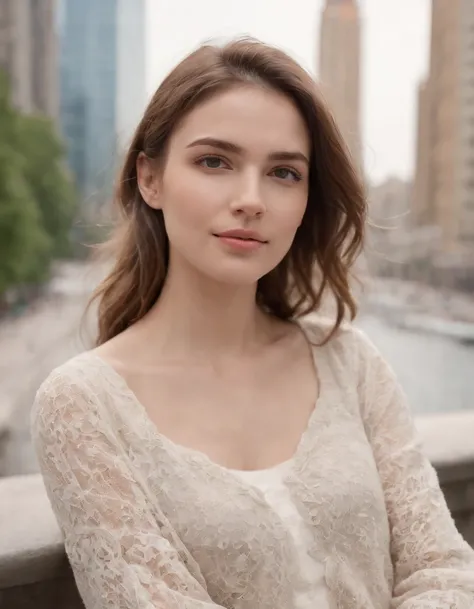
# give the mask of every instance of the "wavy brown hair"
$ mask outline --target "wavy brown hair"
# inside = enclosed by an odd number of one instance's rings
[[[200,103],[233,87],[249,83],[270,88],[285,95],[295,103],[307,126],[311,144],[308,202],[304,217],[289,251],[277,267],[259,280],[257,290],[257,302],[267,312],[285,321],[319,310],[325,293],[331,292],[335,303],[335,322],[328,339],[337,330],[347,313],[354,319],[357,308],[349,283],[350,270],[362,247],[366,216],[366,202],[363,187],[342,137],[312,77],[283,51],[252,39],[239,39],[222,46],[204,45],[188,56],[166,77],[152,98],[136,131],[123,165],[114,201],[119,210],[119,220],[111,239],[106,245],[114,258],[114,267],[96,290],[90,303],[98,302],[98,331],[97,344],[101,344],[120,333],[147,314],[160,296],[167,274],[169,254],[169,244],[162,211],[153,209],[145,203],[138,188],[136,162],[141,151],[152,160],[166,155],[167,145],[178,123]]]

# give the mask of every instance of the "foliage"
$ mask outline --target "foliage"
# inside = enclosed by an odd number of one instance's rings
[[[43,117],[22,115],[10,103],[7,79],[0,74],[0,300],[10,288],[29,283],[41,283],[49,276],[52,260],[69,254],[71,228],[75,213],[75,192],[64,163],[64,150],[50,121]]]

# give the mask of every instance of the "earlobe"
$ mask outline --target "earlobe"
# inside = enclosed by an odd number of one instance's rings
[[[153,161],[142,152],[138,156],[136,164],[137,182],[140,193],[146,204],[155,209],[160,209],[160,197],[159,178],[157,170],[153,165]]]
[[[162,209],[161,208],[159,193],[158,189],[146,190],[145,192],[141,187],[140,189],[141,195],[147,205],[152,208],[156,210]]]

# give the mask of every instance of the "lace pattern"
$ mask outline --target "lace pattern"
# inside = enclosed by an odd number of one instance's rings
[[[287,530],[260,492],[198,452],[177,445],[159,433],[121,377],[93,353],[83,353],[52,372],[39,389],[32,412],[33,438],[47,492],[61,529],[78,588],[87,609],[291,609],[293,587],[298,576]],[[326,346],[312,349],[321,382],[320,399],[285,478],[294,502],[314,535],[310,555],[324,566],[331,609],[468,609],[474,608],[474,552],[458,534],[439,487],[436,473],[421,451],[406,400],[392,372],[370,341],[351,326],[345,326]],[[310,341],[318,343],[329,327],[324,320],[302,324]]]

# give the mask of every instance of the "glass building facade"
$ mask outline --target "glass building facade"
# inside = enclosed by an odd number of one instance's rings
[[[117,0],[62,0],[58,15],[60,43],[60,113],[62,134],[66,142],[70,167],[75,177],[79,192],[85,201],[101,201],[108,197],[112,185],[115,166],[117,95],[117,55],[118,11]]]

